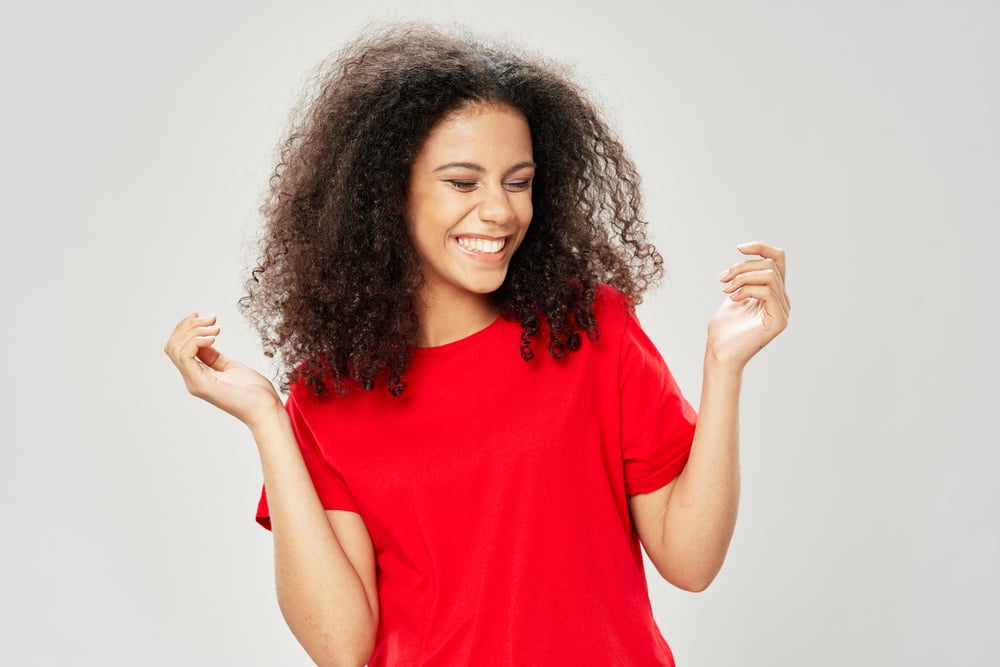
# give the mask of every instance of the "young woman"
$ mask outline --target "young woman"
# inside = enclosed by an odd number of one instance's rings
[[[709,325],[699,419],[635,318],[633,307],[661,271],[661,257],[646,240],[635,168],[592,106],[559,69],[535,57],[419,27],[403,26],[369,35],[349,46],[332,62],[286,143],[271,185],[261,257],[240,304],[260,329],[266,350],[281,355],[286,404],[267,378],[223,356],[214,345],[220,329],[213,316],[183,318],[165,346],[190,391],[248,424],[259,449],[265,485],[257,518],[273,531],[278,599],[288,624],[314,661],[322,665],[673,665],[672,655],[652,616],[639,542],[665,580],[687,590],[703,590],[720,570],[733,531],[738,501],[738,401],[743,366],[785,326],[789,309],[783,251],[757,242],[738,247],[746,257],[719,275],[727,297]]]

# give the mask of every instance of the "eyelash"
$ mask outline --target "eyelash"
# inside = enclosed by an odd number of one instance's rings
[[[525,191],[530,187],[531,181],[526,179],[527,180],[508,182],[503,186],[516,192]],[[450,180],[449,183],[458,190],[464,192],[471,191],[478,183],[471,181]]]

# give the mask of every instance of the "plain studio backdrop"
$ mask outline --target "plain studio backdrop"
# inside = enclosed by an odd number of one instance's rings
[[[161,348],[176,321],[194,309],[220,315],[223,351],[269,374],[273,371],[236,307],[260,222],[257,208],[290,112],[311,69],[369,22],[413,18],[465,25],[488,36],[506,38],[572,65],[629,148],[643,176],[647,216],[669,266],[666,279],[639,312],[688,396],[697,403],[706,323],[722,297],[716,278],[744,240],[763,240],[788,249],[791,327],[747,367],[742,408],[744,488],[740,518],[727,563],[710,590],[694,595],[671,588],[647,566],[656,618],[682,666],[984,665],[995,652],[1000,603],[996,426],[998,309],[994,306],[1000,191],[1000,12],[995,2],[681,2],[465,3],[443,1],[138,3],[98,1],[6,4],[0,15],[0,121],[4,383],[0,498],[5,516],[0,559],[0,663],[8,665],[306,665],[309,661],[282,622],[273,594],[271,537],[252,521],[261,481],[254,445],[242,424],[189,396]]]

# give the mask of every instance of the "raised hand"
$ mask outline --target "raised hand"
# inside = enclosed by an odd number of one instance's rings
[[[709,325],[708,352],[713,361],[723,366],[741,370],[748,361],[787,326],[791,302],[785,289],[785,255],[783,250],[761,243],[746,243],[737,247],[742,254],[755,257],[733,265],[721,273],[719,278],[728,297],[712,318]]]
[[[226,411],[253,428],[261,421],[283,411],[282,402],[272,383],[259,373],[221,354],[213,345],[220,332],[215,315],[199,317],[197,313],[193,313],[179,322],[164,347],[164,351],[179,370],[190,393]]]

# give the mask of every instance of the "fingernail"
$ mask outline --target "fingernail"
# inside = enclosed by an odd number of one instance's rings
[[[729,279],[729,273],[730,273],[729,269],[726,269],[718,275],[718,279],[721,281],[725,281]]]
[[[745,249],[753,245],[753,243],[751,242],[745,242],[747,243],[743,243],[736,246],[739,250]]]

